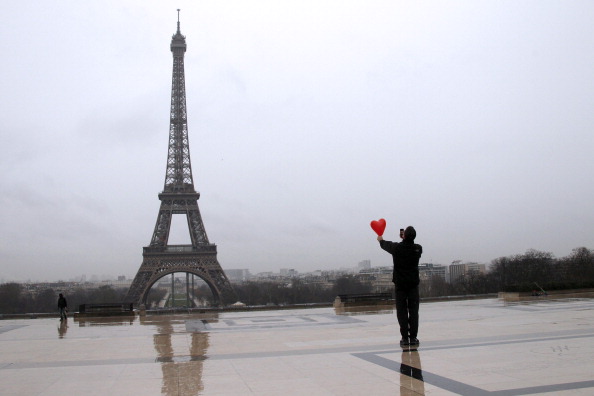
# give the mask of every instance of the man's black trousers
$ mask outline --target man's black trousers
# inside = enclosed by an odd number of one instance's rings
[[[405,339],[410,338],[416,338],[418,333],[419,315],[418,317],[420,299],[419,298],[419,291],[417,286],[413,288],[407,289],[401,288],[396,290],[396,305],[398,324],[399,322],[401,336]]]

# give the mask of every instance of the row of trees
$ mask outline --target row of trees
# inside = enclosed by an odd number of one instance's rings
[[[319,285],[305,283],[297,278],[290,284],[281,284],[269,281],[257,281],[235,284],[234,288],[238,299],[248,305],[317,303],[322,302],[332,302],[337,294],[360,293],[367,293],[371,291],[371,285],[363,283],[355,276],[349,275],[338,279],[332,288],[324,288]],[[37,313],[52,313],[57,311],[57,300],[58,292],[51,288],[34,293],[28,292],[21,284],[15,283],[0,284],[0,314]],[[96,289],[84,289],[80,288],[66,293],[67,300],[70,310],[77,311],[80,304],[122,302],[128,289],[115,289],[110,286],[102,286]],[[202,300],[208,301],[210,305],[214,304],[212,293],[206,284],[194,289],[193,294]],[[154,306],[163,298],[166,293],[164,289],[153,288],[149,294],[148,306]]]
[[[513,292],[526,292],[535,291],[542,292],[541,288],[546,291],[566,289],[594,288],[594,251],[584,247],[580,247],[573,250],[569,256],[556,259],[552,253],[530,250],[523,254],[498,258],[492,261],[486,274],[472,272],[449,284],[444,284],[443,280],[435,278],[421,285],[421,295],[430,296],[494,293],[502,291]]]
[[[522,255],[498,258],[492,262],[489,273],[490,281],[495,289],[506,291],[528,291],[535,288],[535,283],[547,290],[594,287],[594,251],[584,247],[580,247],[573,250],[569,256],[557,259],[550,253],[531,250]]]
[[[40,290],[34,293],[27,291],[22,284],[14,283],[7,283],[0,285],[0,314],[39,313],[53,313],[58,311],[57,304],[58,292],[51,288]],[[89,289],[77,288],[65,294],[70,311],[77,311],[80,304],[89,303],[113,303],[122,302],[127,292],[127,289],[115,289],[110,286],[102,286],[95,289]]]
[[[307,283],[295,277],[290,284],[286,284],[268,281],[269,282],[256,281],[246,282],[234,285],[234,289],[237,295],[238,300],[248,305],[281,304],[292,304],[325,303],[334,301],[336,296],[342,294],[351,294],[370,293],[372,289],[371,285],[363,282],[353,275],[346,275],[338,278],[330,289],[315,283]]]
[[[493,260],[486,273],[471,272],[451,283],[438,276],[422,281],[420,285],[420,297],[433,297],[476,294],[496,293],[500,291],[540,291],[539,286],[548,291],[558,289],[594,288],[594,251],[581,246],[581,248],[575,248],[569,256],[557,259],[551,253],[530,250],[523,254],[504,257]],[[339,294],[371,293],[373,289],[371,284],[360,281],[357,276],[344,276],[337,279],[331,289],[324,288],[317,284],[306,283],[296,278],[289,284],[281,284],[274,282],[247,282],[234,285],[238,299],[248,305],[309,303],[330,302]],[[208,294],[209,290],[205,287],[201,294]]]
[[[420,288],[421,297],[494,293],[501,291],[531,291],[541,287],[547,290],[575,288],[594,288],[594,251],[582,247],[574,249],[569,256],[557,259],[550,253],[530,250],[523,254],[499,258],[492,261],[487,274],[471,273],[451,284],[439,277],[422,281]],[[253,281],[233,284],[238,300],[248,305],[283,304],[298,304],[332,302],[338,294],[372,293],[372,284],[362,281],[355,275],[347,275],[337,278],[332,287],[327,288],[315,283],[307,283],[295,277],[290,283],[281,283],[269,281]],[[22,285],[16,283],[0,284],[0,314],[56,312],[57,308],[57,291],[50,288],[33,293],[28,292]],[[96,289],[77,289],[66,293],[70,310],[77,310],[80,303],[94,303],[121,302],[125,296],[127,289],[115,289],[109,286],[103,286]],[[199,298],[212,302],[212,294],[204,283],[192,293]],[[163,298],[164,291],[148,295],[156,302]]]

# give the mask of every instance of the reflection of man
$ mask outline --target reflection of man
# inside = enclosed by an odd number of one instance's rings
[[[377,237],[381,248],[393,255],[393,281],[396,287],[396,307],[401,336],[400,346],[404,348],[413,347],[418,347],[419,343],[417,338],[418,328],[419,293],[418,286],[420,282],[418,265],[422,252],[422,246],[414,243],[416,236],[416,231],[412,226],[408,226],[401,234],[403,241],[399,243],[384,240],[382,236]]]
[[[401,356],[400,377],[400,396],[411,395],[424,395],[425,393],[421,362],[419,353],[416,351],[413,352],[403,351]]]
[[[65,335],[67,331],[68,327],[67,321],[61,321],[59,326],[58,329],[59,338],[61,339],[64,338]]]

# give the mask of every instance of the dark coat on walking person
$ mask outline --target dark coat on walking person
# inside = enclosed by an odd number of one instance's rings
[[[62,294],[59,294],[58,303],[58,308],[67,308],[67,302],[65,298]]]

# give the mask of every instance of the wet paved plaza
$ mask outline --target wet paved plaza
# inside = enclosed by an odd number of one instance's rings
[[[497,299],[421,303],[420,350],[404,354],[398,346],[399,338],[395,314],[391,311],[337,315],[332,308],[190,315],[152,315],[130,319],[101,318],[81,320],[71,318],[62,323],[56,319],[0,320],[0,395],[7,395],[265,395],[374,395],[553,395],[594,395],[594,299],[581,299],[536,302],[528,304],[506,305]]]

